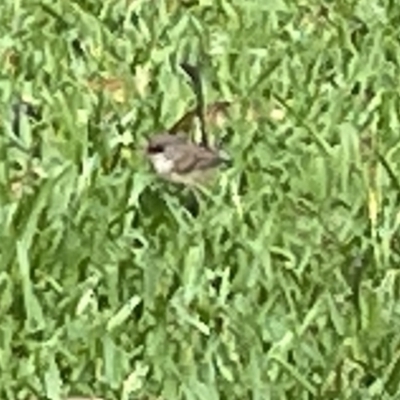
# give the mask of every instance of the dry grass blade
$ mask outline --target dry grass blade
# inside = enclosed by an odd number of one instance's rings
[[[129,88],[124,80],[120,78],[116,77],[98,77],[87,81],[87,84],[90,89],[96,91],[103,91],[109,94],[116,102],[120,103],[124,103],[127,101],[129,94]]]
[[[217,101],[206,106],[205,110],[204,115],[205,122],[207,127],[220,127],[224,125],[228,119],[228,110],[231,104],[230,102],[226,101]],[[193,130],[197,116],[197,109],[193,108],[182,116],[168,131],[171,134],[187,133]]]

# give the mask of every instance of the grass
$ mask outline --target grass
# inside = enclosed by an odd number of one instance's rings
[[[203,399],[399,399],[400,326],[399,293],[399,76],[400,50],[397,35],[400,12],[392,1],[217,1],[179,2],[175,0],[145,1],[6,1],[2,7],[0,30],[2,133],[0,137],[0,357],[0,399],[61,399],[69,395],[96,396],[106,399]],[[214,130],[214,135],[224,135],[225,147],[235,161],[234,167],[221,174],[220,184],[201,199],[197,217],[186,210],[187,192],[157,179],[139,151],[115,152],[120,142],[140,148],[150,134],[172,124],[193,102],[193,96],[177,65],[182,59],[201,60],[208,101],[226,99],[235,101],[226,130]],[[10,109],[13,96],[19,93],[42,107],[42,120],[34,122],[22,117],[20,136],[15,136],[10,128]]]

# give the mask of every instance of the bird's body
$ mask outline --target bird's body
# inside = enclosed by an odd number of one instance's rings
[[[190,186],[199,184],[204,185],[211,181],[217,168],[222,164],[230,160],[226,156],[219,151],[195,143],[182,136],[176,135],[172,135],[167,133],[154,136],[149,142],[147,149],[148,156],[156,172],[163,178],[176,183],[182,183]]]

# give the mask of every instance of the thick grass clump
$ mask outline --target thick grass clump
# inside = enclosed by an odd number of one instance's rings
[[[108,399],[197,400],[332,399],[399,399],[400,322],[399,291],[400,240],[399,121],[400,7],[390,1],[222,1],[181,2],[174,0],[52,1],[4,0],[0,15],[1,97],[2,129],[0,139],[0,396],[1,400],[62,399],[75,395]],[[216,185],[199,197],[195,213],[191,191],[156,178],[142,153],[147,137],[174,123],[194,102],[194,96],[178,66],[181,61],[200,62],[207,101],[232,100],[230,116],[221,127],[208,127],[235,161],[232,167],[222,172]],[[23,98],[35,111],[19,101]]]

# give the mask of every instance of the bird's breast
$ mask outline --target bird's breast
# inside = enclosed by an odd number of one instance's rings
[[[172,172],[174,168],[174,164],[172,160],[166,157],[164,154],[160,153],[161,154],[155,154],[150,156],[150,159],[153,166],[157,173],[162,174],[168,174]]]

